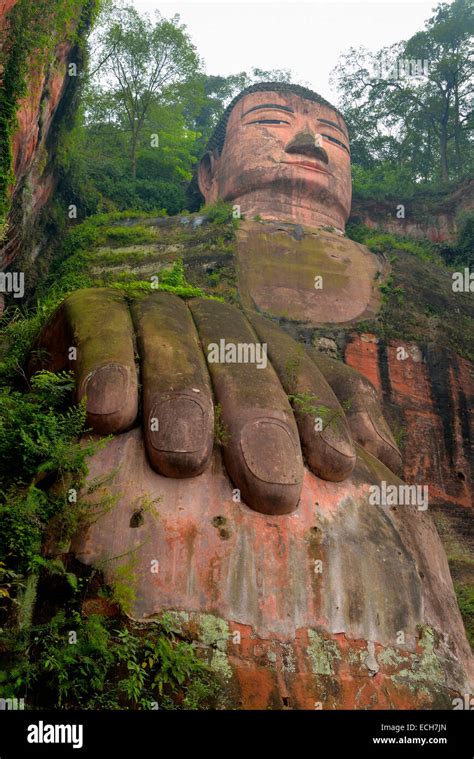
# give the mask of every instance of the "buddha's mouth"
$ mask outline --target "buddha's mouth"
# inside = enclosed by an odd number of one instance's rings
[[[323,167],[320,163],[313,161],[306,160],[294,161],[288,161],[286,160],[281,162],[283,163],[291,165],[299,166],[312,171],[330,176],[331,174],[328,170]]]

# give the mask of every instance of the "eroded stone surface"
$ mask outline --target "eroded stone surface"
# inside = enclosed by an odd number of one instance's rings
[[[345,361],[370,380],[389,407],[395,406],[400,412],[400,425],[404,432],[404,476],[407,481],[429,483],[433,501],[449,503],[472,509],[471,483],[474,472],[471,444],[474,434],[474,371],[471,362],[444,350],[435,347],[419,346],[402,341],[380,341],[375,336],[351,334],[345,350]]]
[[[415,706],[433,704],[453,691],[466,692],[470,657],[441,542],[428,516],[412,507],[379,507],[368,504],[368,485],[381,479],[399,481],[385,467],[360,449],[355,475],[344,483],[323,482],[306,470],[301,500],[296,513],[276,518],[260,514],[233,500],[233,488],[224,471],[219,454],[215,452],[210,469],[192,480],[175,480],[158,475],[148,465],[140,432],[135,429],[115,438],[91,460],[90,479],[115,472],[113,481],[94,493],[94,500],[113,491],[117,502],[78,538],[74,550],[80,560],[103,568],[106,581],[113,583],[117,567],[131,561],[136,579],[136,596],[130,614],[143,621],[165,610],[213,615],[233,629],[242,629],[263,655],[249,654],[250,649],[226,648],[227,661],[246,706],[264,706],[291,690],[293,703],[302,706],[321,699],[332,708],[392,705]],[[430,665],[420,669],[421,628],[433,628]],[[364,668],[367,679],[365,696],[357,695],[352,662]],[[268,652],[294,661],[283,678],[281,670],[273,672]],[[129,523],[138,502],[151,503],[144,511],[142,524],[133,530]],[[362,649],[371,666],[361,663],[359,654]],[[403,645],[396,641],[401,629],[406,637]],[[379,662],[374,651],[388,651]],[[256,691],[251,685],[251,673],[257,677]],[[374,655],[381,671],[374,674]],[[371,656],[366,642],[374,643]]]
[[[67,68],[73,48],[71,39],[64,39],[52,53],[51,61],[47,58],[40,65],[37,60],[28,66],[26,78],[26,95],[21,99],[16,116],[16,124],[12,139],[13,167],[15,181],[12,189],[12,207],[9,217],[9,232],[2,250],[0,264],[2,269],[11,263],[20,252],[28,252],[33,259],[39,251],[33,248],[34,237],[32,233],[41,211],[50,202],[57,183],[57,177],[52,169],[51,127],[65,97],[74,87],[74,77],[67,76]],[[0,26],[7,28],[6,14],[16,5],[18,0],[3,0],[0,4]]]

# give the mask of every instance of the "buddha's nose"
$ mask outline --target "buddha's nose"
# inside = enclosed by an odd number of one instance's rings
[[[321,135],[310,133],[312,132],[306,130],[298,133],[285,147],[285,152],[292,154],[300,154],[319,159],[320,160],[327,164],[328,162],[328,157],[327,153],[322,146],[322,140]]]

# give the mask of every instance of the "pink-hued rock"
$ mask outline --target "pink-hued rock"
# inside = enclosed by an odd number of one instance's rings
[[[294,222],[314,227],[329,225],[343,231],[350,210],[351,200],[351,178],[349,146],[347,128],[343,119],[330,105],[306,100],[293,92],[270,91],[246,93],[235,105],[228,119],[224,146],[221,154],[209,153],[201,160],[198,177],[200,190],[209,204],[220,198],[240,206],[240,211],[250,218],[258,214],[264,219]]]
[[[210,468],[196,478],[181,480],[162,477],[149,467],[139,429],[115,438],[91,459],[90,480],[115,472],[114,477],[90,497],[96,503],[104,496],[116,496],[112,506],[77,539],[73,550],[82,562],[102,567],[107,582],[114,583],[118,566],[130,564],[136,596],[128,612],[140,622],[172,609],[185,628],[200,628],[194,636],[206,643],[206,626],[226,631],[225,646],[217,646],[218,664],[235,686],[242,705],[263,707],[288,695],[292,706],[307,707],[313,701],[323,701],[323,708],[360,708],[364,704],[354,695],[364,683],[367,687],[368,706],[378,708],[403,704],[407,707],[446,705],[454,692],[467,692],[472,663],[444,552],[431,518],[414,507],[388,507],[369,505],[369,485],[383,479],[396,483],[397,477],[361,449],[353,477],[339,484],[320,480],[306,470],[300,503],[295,513],[276,517],[256,513],[238,500],[216,451]],[[242,630],[240,645],[234,645],[231,631]],[[139,508],[143,517],[138,528],[133,518]],[[276,667],[273,654],[287,663]]]
[[[399,208],[398,201],[377,200],[353,198],[350,221],[361,222],[370,227],[401,235],[422,239],[428,239],[437,243],[455,239],[457,234],[456,221],[460,214],[474,209],[474,180],[466,181],[452,193],[438,198],[418,196],[415,202],[408,201],[405,205],[404,218],[399,218]]]
[[[433,505],[457,506],[473,511],[471,469],[473,460],[470,442],[474,437],[474,368],[472,363],[448,351],[422,350],[419,346],[402,341],[390,341],[385,346],[373,335],[359,335],[352,333],[345,349],[345,361],[369,379],[386,401],[399,409],[403,419],[404,441],[404,463],[403,476],[406,481],[428,484]],[[397,360],[397,351],[404,348],[408,359]],[[382,368],[380,346],[386,359],[386,366]]]
[[[18,0],[0,0],[0,17],[2,17],[16,4]]]
[[[67,67],[73,46],[70,41],[64,40],[52,52],[52,61],[46,55],[44,63],[38,66],[38,57],[33,50],[31,57],[34,63],[28,67],[26,94],[19,103],[16,115],[17,124],[12,137],[14,184],[11,189],[12,206],[9,218],[8,236],[1,250],[0,268],[6,268],[24,248],[34,258],[38,251],[33,244],[33,231],[41,211],[48,205],[56,188],[57,179],[50,161],[51,154],[50,133],[54,118],[67,90],[74,82],[67,74]],[[6,14],[16,5],[16,0],[3,0],[0,4],[0,27],[7,28]],[[29,194],[22,192],[26,186]]]

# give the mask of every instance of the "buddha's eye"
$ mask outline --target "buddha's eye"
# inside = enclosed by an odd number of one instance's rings
[[[248,125],[253,124],[281,125],[282,124],[288,125],[291,123],[289,122],[284,120],[270,119],[259,119],[261,120],[256,120],[248,122],[247,123]]]
[[[345,144],[336,138],[330,135],[322,133],[322,136],[332,142],[338,145],[344,149],[348,154],[350,152],[349,151]]]

